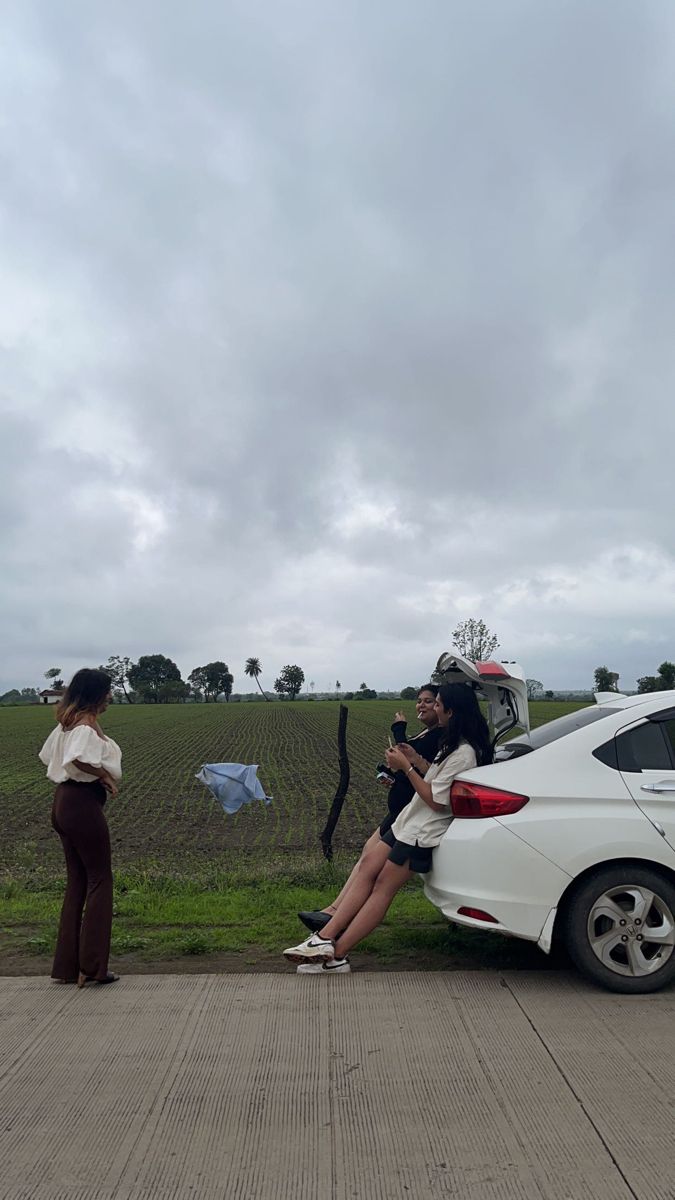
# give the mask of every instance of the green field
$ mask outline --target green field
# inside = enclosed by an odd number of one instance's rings
[[[104,717],[105,728],[123,747],[124,782],[118,797],[107,805],[116,883],[115,947],[118,954],[131,953],[147,961],[179,955],[227,954],[268,952],[298,934],[295,909],[325,903],[342,883],[358,850],[386,809],[386,794],[374,780],[374,767],[382,757],[396,701],[351,702],[347,733],[352,782],[334,838],[335,861],[327,865],[317,840],[337,785],[337,702],[259,703],[242,704],[113,706]],[[4,834],[0,846],[0,963],[20,951],[48,954],[54,933],[64,875],[61,847],[48,822],[53,789],[36,754],[54,723],[53,711],[40,707],[0,708],[0,814]],[[397,901],[386,925],[365,944],[382,958],[413,953],[447,956],[447,926],[414,883]],[[270,807],[257,803],[227,817],[195,775],[202,763],[217,761],[256,762],[266,791],[275,797]],[[504,947],[501,940],[454,931],[464,958],[480,942],[482,960]],[[581,706],[539,701],[530,707],[534,726]],[[415,729],[413,704],[403,704]]]

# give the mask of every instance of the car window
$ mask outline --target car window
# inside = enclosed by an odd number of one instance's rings
[[[673,761],[675,761],[675,718],[667,721],[662,722],[662,728],[669,742],[673,756]]]
[[[527,741],[516,739],[505,744],[500,748],[496,756],[499,761],[522,756],[590,724],[616,714],[620,709],[603,705],[593,705],[576,711],[542,725],[532,731]]]
[[[664,728],[666,723],[647,721],[643,724],[616,737],[616,747],[619,770],[626,772],[638,772],[644,770],[670,770],[672,766],[670,749],[666,739]]]

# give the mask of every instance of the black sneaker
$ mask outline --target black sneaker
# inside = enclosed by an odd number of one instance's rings
[[[319,931],[325,927],[332,918],[332,914],[327,913],[320,910],[310,911],[298,912],[298,916],[301,921],[310,931],[315,932]]]

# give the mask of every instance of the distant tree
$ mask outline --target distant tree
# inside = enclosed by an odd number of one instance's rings
[[[335,690],[336,698],[340,699],[341,687],[341,683],[338,678],[335,683]]]
[[[666,660],[659,666],[657,675],[653,676],[646,676],[638,679],[638,692],[643,693],[654,692],[662,690],[671,690],[675,689],[675,663]]]
[[[369,688],[366,683],[362,683],[354,698],[355,699],[367,700],[372,699],[377,699],[377,692]]]
[[[659,678],[656,676],[645,676],[637,680],[638,688],[638,693],[651,693],[660,690],[659,683]]]
[[[188,677],[188,683],[195,698],[201,700],[208,700],[206,693],[207,684],[204,667],[197,667],[191,671]]]
[[[535,679],[526,679],[527,696],[528,700],[533,700],[540,699],[543,693],[543,686],[541,682]]]
[[[470,618],[458,624],[452,634],[453,644],[461,653],[465,657],[472,661],[479,662],[489,661],[491,657],[499,646],[498,638],[491,631],[482,619]]]
[[[269,699],[265,694],[259,682],[259,676],[261,673],[262,669],[260,661],[257,657],[249,657],[246,661],[244,672],[249,677],[254,678],[259,689],[265,700]]]
[[[225,694],[227,702],[232,694],[233,678],[226,663],[219,660],[194,669],[187,678],[193,695],[208,702],[215,701],[220,694]]]
[[[350,701],[354,699],[354,694],[352,691],[348,691],[344,693],[343,700],[348,701]]]
[[[619,674],[608,670],[607,666],[602,666],[595,669],[594,675],[595,683],[595,691],[602,692],[618,690],[617,686]]]
[[[412,686],[407,686],[402,689],[400,693],[400,698],[404,700],[415,700],[417,696],[418,689]]]
[[[305,679],[304,673],[300,667],[296,665],[286,665],[282,670],[274,685],[274,690],[281,696],[286,695],[293,701],[300,691]]]
[[[554,694],[553,690],[548,690],[545,692],[545,696],[547,700],[553,700]]]
[[[675,689],[675,663],[668,661],[664,661],[658,668],[658,674],[660,681],[659,690],[670,690]]]
[[[313,695],[315,688],[315,683],[312,679],[309,684],[309,690],[312,694]]]
[[[111,676],[112,682],[112,689],[114,694],[123,694],[127,702],[132,703],[133,699],[131,689],[127,689],[127,685],[129,678],[129,673],[133,665],[131,659],[126,656],[111,655],[106,664],[100,668],[105,671]]]
[[[141,656],[137,664],[132,665],[129,671],[128,678],[133,690],[139,694],[145,702],[156,703],[160,700],[159,692],[163,685],[172,681],[181,681],[180,671],[177,665],[170,659],[161,654]]]
[[[228,701],[232,691],[233,677],[226,662],[216,661],[205,665],[203,669],[204,673],[206,696],[215,700],[219,694],[224,693]]]
[[[175,703],[184,702],[190,694],[190,689],[189,685],[181,680],[172,679],[160,685],[158,689],[158,702],[163,703]]]
[[[45,679],[48,681],[48,685],[56,689],[56,684],[55,682],[61,674],[61,667],[54,667],[47,670],[44,674]]]
[[[38,689],[30,687],[20,689],[11,689],[0,697],[0,705],[10,706],[11,705],[23,705],[36,704],[40,702],[40,698]]]
[[[359,687],[359,691],[364,691],[369,690],[368,685],[364,682],[362,682]]]

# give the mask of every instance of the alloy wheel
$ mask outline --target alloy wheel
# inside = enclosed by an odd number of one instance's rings
[[[589,944],[598,960],[612,972],[629,977],[640,977],[649,975],[663,968],[675,951],[675,918],[668,905],[656,892],[643,885],[627,884],[606,889],[593,903],[589,913],[587,925]]]

